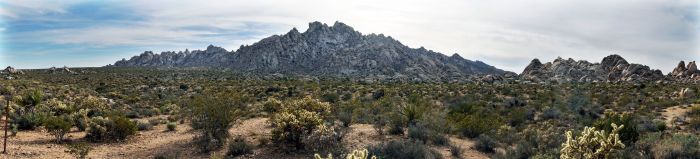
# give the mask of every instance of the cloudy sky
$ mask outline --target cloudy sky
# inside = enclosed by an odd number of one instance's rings
[[[53,66],[103,66],[123,58],[129,58],[146,50],[157,52],[163,51],[191,49],[203,49],[210,44],[221,46],[229,50],[236,49],[243,44],[250,44],[270,35],[285,33],[294,27],[305,31],[309,22],[318,21],[331,24],[339,20],[365,34],[378,33],[389,35],[411,47],[422,47],[449,55],[456,53],[468,59],[479,60],[509,71],[521,72],[533,57],[549,62],[557,57],[580,59],[598,62],[605,56],[611,54],[620,54],[630,62],[646,64],[666,72],[671,71],[680,60],[700,60],[700,0],[536,0],[524,1],[502,0],[433,0],[429,1],[405,0],[307,0],[301,1],[279,0],[241,0],[219,1],[210,0],[184,1],[160,0],[137,1],[117,0],[86,1],[66,0],[59,1],[21,0],[2,0],[0,4],[0,65],[10,65],[20,68],[45,68]]]

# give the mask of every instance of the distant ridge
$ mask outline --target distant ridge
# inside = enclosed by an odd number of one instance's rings
[[[236,51],[228,51],[223,48],[210,45],[204,50],[154,53],[149,50],[128,60],[124,59],[116,62],[112,67],[143,67],[176,68],[198,67],[222,69],[238,72],[266,75],[274,74],[343,77],[383,80],[387,79],[410,80],[437,80],[460,79],[474,75],[499,75],[507,72],[479,61],[467,60],[456,54],[448,56],[421,47],[416,49],[407,47],[391,37],[380,34],[374,34],[364,35],[344,23],[336,22],[331,26],[318,22],[312,22],[303,34],[294,28],[284,35],[274,35],[263,39],[251,45],[242,46]]]

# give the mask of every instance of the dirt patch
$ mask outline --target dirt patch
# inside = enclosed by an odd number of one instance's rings
[[[686,119],[687,121],[687,114],[688,112],[692,107],[697,105],[698,104],[694,105],[684,105],[669,107],[661,111],[662,116],[667,126],[673,128],[678,127],[682,129],[684,128],[683,124],[682,124]]]

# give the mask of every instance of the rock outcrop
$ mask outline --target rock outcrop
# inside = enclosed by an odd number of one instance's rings
[[[3,71],[4,73],[9,74],[24,74],[24,72],[20,70],[18,70],[10,66],[7,66]]]
[[[46,69],[47,73],[64,73],[73,74],[77,74],[77,73],[71,70],[66,66],[65,66],[61,68],[52,67],[47,70]]]
[[[537,82],[546,82],[550,81],[563,82],[607,82],[630,81],[654,81],[663,79],[664,77],[660,70],[651,70],[648,66],[637,64],[630,64],[625,59],[618,55],[611,55],[606,57],[599,63],[592,63],[582,60],[576,61],[570,58],[566,59],[558,58],[552,62],[548,62],[543,65],[538,59],[534,59],[525,69],[520,75],[521,79],[534,81]]]
[[[680,62],[674,70],[668,74],[668,76],[675,80],[679,81],[688,82],[696,81],[700,81],[700,70],[698,70],[697,66],[695,61],[689,62],[686,66],[684,61],[680,61]]]
[[[479,61],[466,60],[458,55],[447,56],[424,48],[409,48],[391,37],[380,34],[374,34],[364,35],[343,23],[337,22],[331,26],[318,22],[313,22],[305,32],[301,33],[295,28],[283,35],[275,35],[261,40],[249,46],[241,46],[237,51],[228,51],[222,48],[210,45],[206,50],[154,53],[149,50],[128,60],[124,59],[115,63],[112,67],[162,67],[167,68],[198,67],[224,69],[237,72],[267,75],[291,75],[347,77],[374,80],[394,79],[409,80],[444,80],[465,77],[473,75],[501,74],[506,72]]]

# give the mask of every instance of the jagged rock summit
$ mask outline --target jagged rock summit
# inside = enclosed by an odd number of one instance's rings
[[[543,64],[537,59],[532,60],[531,62],[520,75],[520,79],[530,80],[538,82],[554,81],[561,82],[607,82],[630,81],[654,81],[664,79],[664,76],[660,70],[652,70],[647,66],[639,64],[630,64],[625,59],[618,55],[614,54],[606,57],[599,63],[592,63],[582,60],[576,61],[570,58],[565,60],[560,57],[553,61]]]
[[[684,61],[680,61],[680,62],[674,70],[667,75],[671,77],[674,79],[682,81],[700,81],[700,70],[698,70],[695,60],[690,62],[686,66]]]
[[[372,34],[364,35],[344,23],[336,22],[331,26],[318,22],[312,22],[303,34],[294,28],[284,35],[274,35],[263,39],[251,45],[241,46],[237,51],[228,51],[222,48],[211,45],[205,50],[154,53],[149,50],[128,60],[124,59],[115,63],[113,67],[130,67],[137,66],[171,68],[176,67],[196,67],[224,69],[237,72],[267,75],[277,74],[344,77],[382,80],[384,79],[421,80],[444,80],[474,75],[493,74],[501,74],[506,72],[479,61],[473,61],[465,59],[458,55],[448,56],[421,47],[417,49],[407,47],[391,37],[380,34]]]

